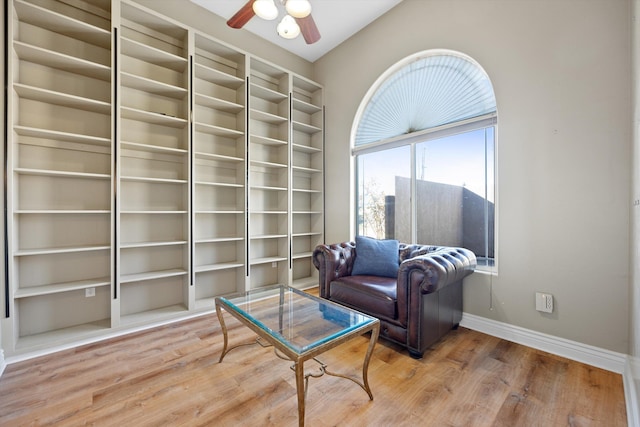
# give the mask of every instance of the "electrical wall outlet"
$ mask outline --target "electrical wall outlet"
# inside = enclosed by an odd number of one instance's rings
[[[536,292],[536,310],[542,312],[549,313],[553,313],[553,295],[548,293]]]
[[[91,287],[93,288],[85,288],[85,297],[94,297],[95,295],[95,288]]]
[[[277,268],[278,264],[277,266],[277,262],[272,262],[271,265],[272,268]]]

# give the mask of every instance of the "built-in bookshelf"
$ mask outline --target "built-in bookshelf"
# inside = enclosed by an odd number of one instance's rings
[[[249,197],[248,209],[249,221],[249,276],[251,289],[279,283],[288,283],[289,259],[289,214],[290,164],[289,147],[290,125],[289,92],[289,75],[286,71],[256,59],[250,60],[249,81]]]
[[[7,47],[8,60],[7,217],[7,285],[2,347],[9,356],[181,318],[214,309],[214,298],[279,283],[303,287],[318,285],[310,253],[324,239],[323,200],[323,109],[322,86],[128,0],[10,0]]]
[[[189,89],[189,67],[188,30],[170,21],[129,4],[122,2],[119,32],[119,124],[117,169],[118,193],[118,255],[116,259],[118,279],[119,320],[123,323],[134,323],[188,310],[189,306],[188,294],[190,263],[190,222]]]
[[[7,219],[9,234],[9,313],[13,319],[9,350],[64,339],[80,330],[99,331],[108,329],[111,323],[112,255],[112,205],[111,62],[111,1],[78,1],[79,8],[60,2],[15,0],[8,24],[10,28],[7,50],[12,67],[7,70],[10,83],[9,92],[7,159],[7,188],[10,193],[7,204]],[[86,299],[87,292],[96,296]]]
[[[322,88],[317,84],[298,76],[292,76],[291,114],[292,132],[290,140],[292,177],[291,184],[292,201],[291,206],[292,226],[291,237],[292,255],[291,282],[298,287],[307,287],[318,283],[318,273],[312,263],[312,252],[317,245],[324,243],[324,206],[323,149],[324,141],[323,137],[324,119]]]
[[[195,302],[197,307],[212,307],[215,296],[244,291],[246,274],[246,117],[246,55],[210,39],[196,34],[193,76],[194,120],[193,152],[194,190],[194,266]]]

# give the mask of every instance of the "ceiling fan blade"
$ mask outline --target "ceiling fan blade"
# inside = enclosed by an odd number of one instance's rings
[[[311,15],[309,15],[303,18],[295,18],[296,21],[307,44],[312,44],[318,41],[321,37],[320,33]]]
[[[255,0],[250,0],[241,8],[227,21],[227,25],[233,28],[237,28],[238,29],[243,27],[255,14],[252,6]]]

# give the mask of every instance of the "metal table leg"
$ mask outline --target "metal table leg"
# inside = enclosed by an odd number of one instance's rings
[[[226,325],[223,318],[222,310],[219,304],[216,304],[216,310],[217,316],[219,320],[223,334],[224,343],[223,345],[223,349],[219,359],[219,363],[221,363],[223,359],[227,352],[228,340],[228,335]]]
[[[296,387],[297,391],[298,411],[299,427],[304,427],[305,411],[305,399],[306,391],[304,375],[304,370],[303,361],[298,360],[295,364]]]
[[[363,381],[364,387],[363,387],[368,394],[371,400],[373,400],[373,396],[368,383],[368,368],[373,351],[379,335],[379,323],[371,332],[371,336],[369,344],[363,365]]]

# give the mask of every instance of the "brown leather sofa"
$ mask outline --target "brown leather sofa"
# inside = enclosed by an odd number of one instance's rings
[[[457,328],[462,316],[462,279],[474,272],[477,263],[475,254],[465,248],[399,244],[398,262],[399,266],[397,278],[365,275],[351,276],[357,253],[354,241],[342,243],[316,246],[313,255],[313,263],[319,271],[319,293],[322,297],[378,318],[381,323],[380,336],[407,348],[412,357],[421,358],[425,350],[452,329]]]

